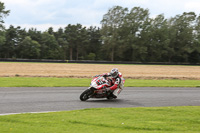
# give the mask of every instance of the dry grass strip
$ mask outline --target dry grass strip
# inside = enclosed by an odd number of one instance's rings
[[[95,75],[104,73],[109,72],[113,68],[118,68],[125,78],[138,79],[193,79],[200,80],[200,66],[175,66],[153,65],[116,65],[94,64],[78,64],[46,63],[0,63],[0,77],[13,77],[17,76],[24,77],[62,77],[83,78],[90,78]]]

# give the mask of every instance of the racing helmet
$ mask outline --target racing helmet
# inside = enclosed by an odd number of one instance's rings
[[[110,73],[113,78],[116,78],[117,77],[119,73],[117,68],[113,68]]]

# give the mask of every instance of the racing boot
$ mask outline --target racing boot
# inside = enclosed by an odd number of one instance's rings
[[[112,93],[111,92],[110,97],[111,97],[115,99],[118,97],[116,96]]]
[[[109,89],[111,88],[108,88],[106,89],[108,94],[107,99],[116,99],[118,97],[116,96],[115,96],[111,90]]]

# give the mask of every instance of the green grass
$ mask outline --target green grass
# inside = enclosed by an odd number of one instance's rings
[[[0,77],[0,87],[64,87],[68,86],[70,87],[89,86],[91,79],[87,79],[85,78],[81,79],[77,78],[51,78],[35,77],[31,78],[27,77]]]
[[[200,133],[200,106],[190,106],[186,107],[162,107],[142,108],[144,107],[136,108],[107,108],[87,109],[72,111],[57,112],[51,113],[29,114],[31,113],[26,114],[10,115],[4,116],[0,116],[0,127],[1,133],[64,133],[109,133],[146,133]]]
[[[83,78],[53,78],[35,77],[31,77],[33,78],[27,77],[0,77],[0,87],[68,87],[66,86],[73,87],[88,87],[90,84],[91,79]],[[200,87],[200,80],[144,80],[130,79],[126,79],[125,83],[125,87]]]
[[[168,79],[162,80],[137,80],[127,79],[125,83],[126,86],[128,86],[133,87],[131,86],[140,87],[200,87],[200,80],[178,80],[176,79],[172,80]],[[126,84],[127,82],[127,85]]]

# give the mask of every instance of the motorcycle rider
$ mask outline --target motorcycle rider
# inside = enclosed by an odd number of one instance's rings
[[[100,89],[105,88],[108,94],[109,93],[111,94],[107,97],[110,98],[116,98],[118,97],[113,94],[114,90],[118,88],[119,86],[120,88],[120,84],[122,81],[122,75],[118,70],[117,68],[113,68],[110,73],[106,73],[101,75],[95,75],[98,76],[102,76],[106,79],[108,79],[106,80],[110,79],[109,77],[111,77],[111,78],[110,82],[111,82],[110,87],[106,85],[101,87]]]

